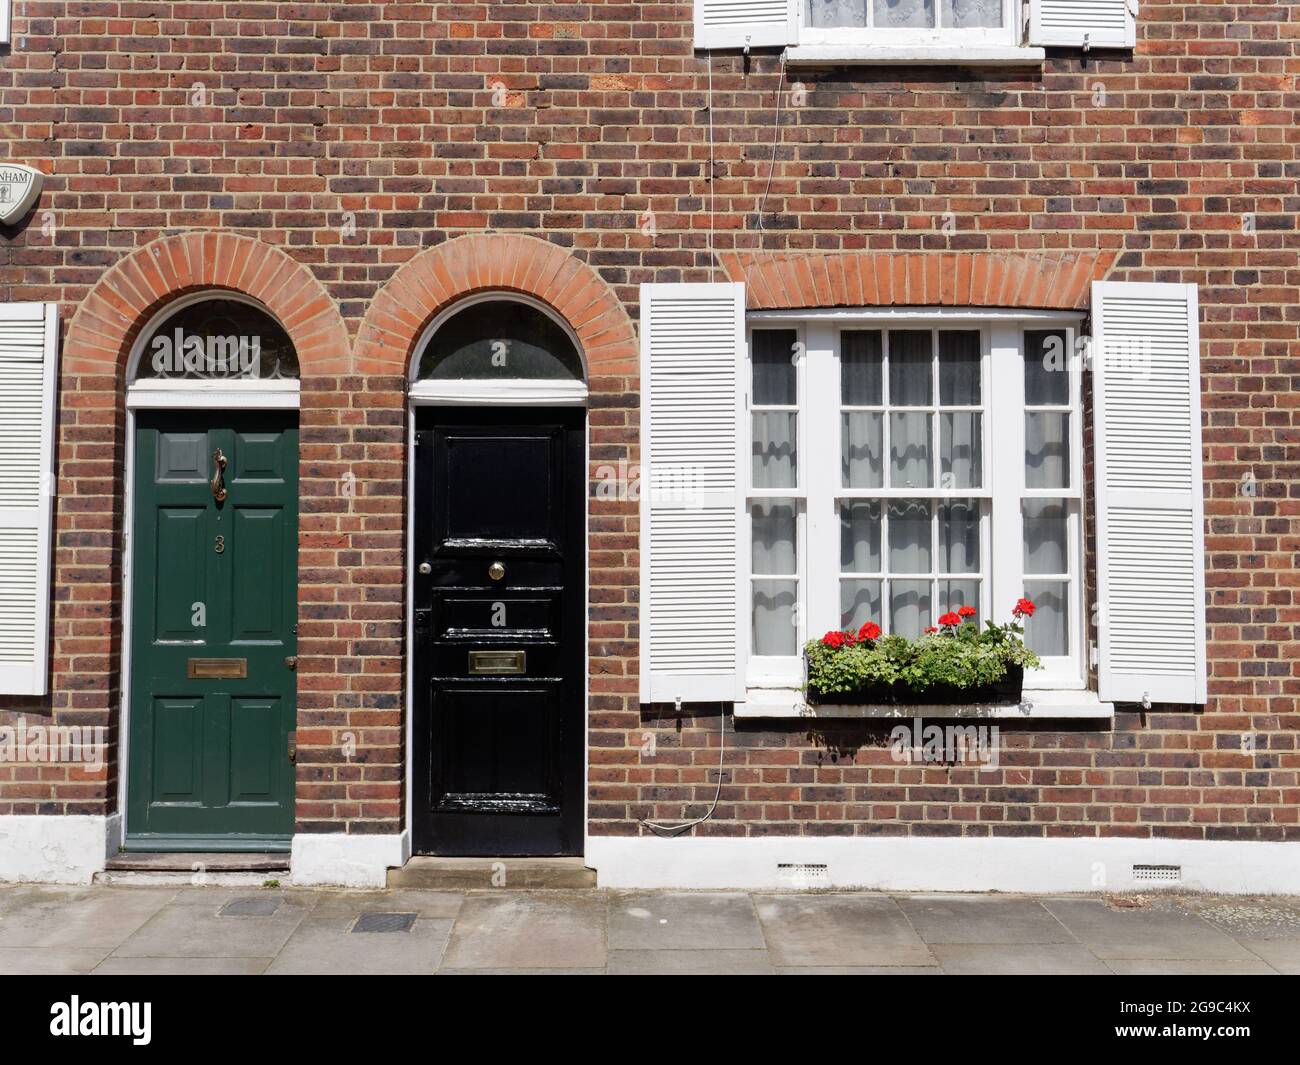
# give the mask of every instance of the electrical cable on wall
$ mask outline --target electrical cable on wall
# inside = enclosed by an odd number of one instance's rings
[[[776,95],[776,105],[772,151],[767,182],[759,203],[757,213],[757,227],[760,233],[764,232],[763,217],[764,208],[772,185],[778,151],[781,140],[782,129],[781,125],[782,105],[786,65],[786,52],[782,50]]]
[[[675,826],[661,824],[641,818],[640,823],[660,835],[672,837],[679,835],[710,819],[716,810],[720,797],[723,780],[723,769],[725,753],[725,730],[726,713],[720,710],[720,746],[717,789],[711,805],[706,813],[698,819]]]
[[[707,95],[706,104],[708,112],[708,176],[710,209],[708,244],[711,274],[716,280],[717,266],[714,235],[716,220],[715,206],[716,188],[716,179],[714,157],[713,95],[712,84],[712,52],[706,55],[707,71]]]

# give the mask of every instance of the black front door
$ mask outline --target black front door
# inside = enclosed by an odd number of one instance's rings
[[[413,829],[416,852],[446,855],[561,855],[582,853],[584,518],[584,409],[423,408],[417,414],[415,495]]]

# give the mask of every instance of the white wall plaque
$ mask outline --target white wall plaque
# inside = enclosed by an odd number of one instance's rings
[[[26,216],[38,198],[43,184],[44,174],[40,171],[24,165],[0,161],[0,224],[14,224]]]

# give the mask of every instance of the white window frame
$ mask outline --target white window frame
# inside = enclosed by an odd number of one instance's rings
[[[797,7],[797,29],[799,45],[885,48],[948,47],[1013,47],[1021,44],[1023,37],[1022,0],[1003,0],[1003,26],[998,28],[955,28],[938,26],[932,29],[875,27],[871,23],[874,16],[874,0],[865,0],[868,23],[867,27],[814,27],[810,25],[809,0],[795,0]],[[942,1],[934,0],[937,22],[942,21]]]
[[[1024,573],[1023,500],[1031,497],[1070,500],[1069,656],[1044,659],[1043,668],[1027,677],[1027,707],[1036,699],[1044,704],[1040,717],[1103,717],[1114,711],[1086,691],[1088,656],[1085,616],[1082,360],[1074,356],[1081,313],[932,308],[893,311],[861,309],[790,312],[754,312],[747,316],[745,366],[740,376],[746,410],[742,481],[745,488],[741,577],[745,615],[752,616],[750,561],[752,557],[750,500],[763,497],[798,498],[799,598],[796,603],[797,655],[748,657],[747,703],[736,710],[742,716],[795,716],[806,711],[797,692],[804,680],[802,645],[810,636],[840,627],[840,561],[838,499],[855,496],[875,498],[974,498],[986,501],[981,511],[981,617],[1004,623],[1026,580],[1052,579]],[[982,339],[983,487],[969,490],[845,489],[840,484],[841,429],[839,335],[846,330],[911,330],[979,329]],[[794,329],[805,356],[798,360],[797,488],[753,489],[751,444],[752,337],[755,329]],[[1024,333],[1035,329],[1065,332],[1070,380],[1069,489],[1028,489],[1024,484],[1025,444]],[[787,704],[793,692],[794,709],[772,712],[772,703]],[[745,633],[752,647],[752,620]]]

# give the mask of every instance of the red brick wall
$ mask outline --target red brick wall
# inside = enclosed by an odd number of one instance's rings
[[[1297,696],[1297,321],[1297,5],[1143,1],[1136,56],[1053,53],[1042,70],[891,69],[788,72],[807,92],[801,106],[787,89],[770,188],[778,62],[775,50],[713,56],[711,112],[705,61],[691,52],[690,5],[130,3],[21,3],[11,51],[0,54],[0,154],[50,173],[34,215],[0,234],[0,299],[58,299],[68,320],[109,267],[161,235],[221,228],[284,250],[323,288],[358,353],[363,320],[400,264],[461,234],[486,231],[538,235],[595,269],[634,318],[638,283],[720,277],[729,252],[857,251],[1098,256],[1112,279],[1197,282],[1202,290],[1211,704],[1203,711],[1122,712],[1114,728],[1016,728],[994,781],[957,769],[911,770],[883,762],[877,725],[740,725],[728,736],[727,785],[709,832],[1123,833],[1296,839],[1300,801]],[[304,384],[300,819],[305,829],[387,830],[400,816],[401,373],[356,362]],[[698,815],[713,796],[718,714],[641,709],[636,700],[636,518],[630,503],[593,507],[591,637],[592,831],[635,833],[637,817]],[[112,725],[118,700],[122,410],[113,373],[65,370],[62,402],[53,696],[6,708]],[[112,805],[113,776],[87,783],[58,769],[0,766],[0,812],[88,812]],[[636,460],[635,367],[617,363],[592,400],[593,462]],[[348,468],[364,482],[348,508],[335,493]]]

